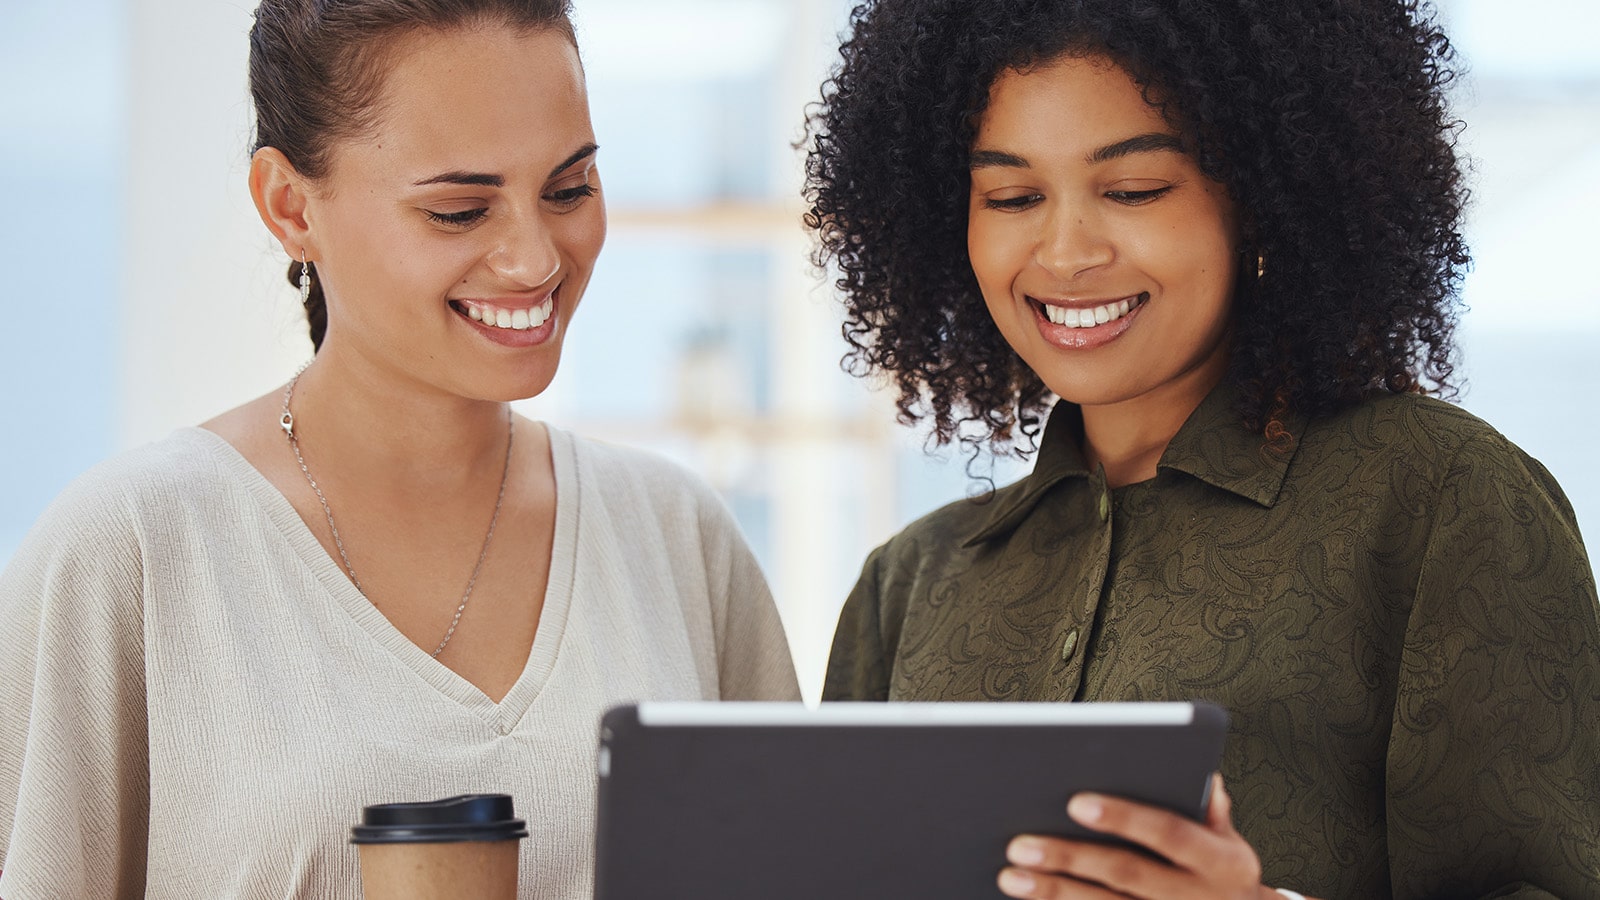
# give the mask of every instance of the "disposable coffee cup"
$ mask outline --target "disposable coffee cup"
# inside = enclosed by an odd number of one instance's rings
[[[528,835],[525,821],[515,817],[512,797],[504,794],[471,794],[429,802],[380,804],[363,807],[362,822],[352,827],[350,842],[358,846],[364,900],[517,900],[518,841]]]

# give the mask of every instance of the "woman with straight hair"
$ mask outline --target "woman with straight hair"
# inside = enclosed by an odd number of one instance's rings
[[[263,0],[250,36],[250,82],[258,125],[249,186],[262,220],[287,253],[310,320],[314,361],[272,393],[95,468],[67,490],[37,524],[0,579],[0,893],[9,900],[49,897],[359,897],[356,852],[345,842],[364,805],[481,792],[511,793],[531,833],[520,849],[522,898],[577,898],[590,894],[597,720],[607,706],[633,700],[799,699],[788,648],[765,582],[726,508],[700,480],[651,454],[595,443],[512,413],[509,403],[545,390],[606,234],[596,144],[566,0]]]
[[[872,0],[856,7],[841,61],[811,121],[810,218],[845,299],[851,362],[898,384],[902,419],[930,423],[937,441],[1037,454],[1032,474],[977,500],[956,502],[914,523],[871,554],[839,620],[823,696],[830,700],[1215,701],[1231,712],[1231,729],[1204,823],[1111,797],[1076,796],[1062,815],[1134,846],[1019,835],[995,862],[999,886],[1011,897],[1255,898],[1596,897],[1600,880],[1600,605],[1572,508],[1546,469],[1481,420],[1435,397],[1452,383],[1457,288],[1469,257],[1460,232],[1464,187],[1444,91],[1452,78],[1450,46],[1427,5],[1401,0]]]

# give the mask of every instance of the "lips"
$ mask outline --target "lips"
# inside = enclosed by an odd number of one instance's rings
[[[561,303],[561,289],[558,285],[540,298],[531,297],[488,299],[454,299],[449,301],[450,308],[477,334],[496,344],[511,348],[526,348],[540,345],[552,339],[557,332],[558,318],[556,314]]]
[[[1131,327],[1150,300],[1148,291],[1135,295],[1113,299],[1082,301],[1074,301],[1068,306],[1065,301],[1048,301],[1029,296],[1025,298],[1033,311],[1039,333],[1046,343],[1063,350],[1086,351],[1105,346],[1117,340]]]

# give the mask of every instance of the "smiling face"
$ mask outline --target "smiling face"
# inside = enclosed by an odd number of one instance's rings
[[[327,176],[306,186],[305,242],[328,299],[328,331],[319,357],[359,358],[375,369],[475,399],[508,400],[539,394],[554,376],[565,331],[587,284],[606,234],[584,79],[575,47],[561,31],[484,26],[404,35],[390,48],[375,128],[334,146]]]
[[[1140,88],[1125,71],[1104,59],[1067,57],[1027,71],[1007,70],[995,80],[973,144],[968,239],[970,261],[990,313],[1008,343],[1055,394],[1092,412],[1114,410],[1145,416],[1162,409],[1181,422],[1225,372],[1230,308],[1238,266],[1237,231],[1232,205],[1223,186],[1204,176],[1172,127],[1141,96]]]

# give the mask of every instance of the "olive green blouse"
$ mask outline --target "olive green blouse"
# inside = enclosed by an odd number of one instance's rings
[[[1288,422],[1294,444],[1273,452],[1237,421],[1232,390],[1214,390],[1172,440],[1152,480],[1113,489],[1083,462],[1078,408],[1060,403],[1050,418],[1032,475],[980,501],[956,502],[916,522],[871,554],[840,616],[823,699],[1057,701],[1215,700],[1230,711],[1232,723],[1222,766],[1238,829],[1262,857],[1265,883],[1327,898],[1600,897],[1600,604],[1572,509],[1548,471],[1479,419],[1449,404],[1414,395],[1376,397],[1330,419]]]

